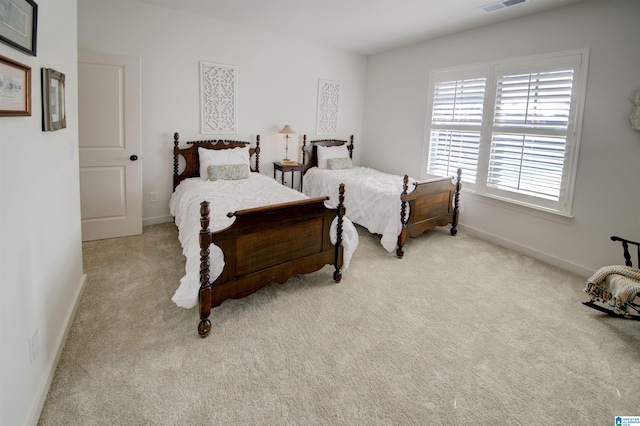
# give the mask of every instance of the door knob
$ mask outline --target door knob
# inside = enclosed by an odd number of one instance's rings
[[[138,158],[138,156],[136,155],[131,155],[130,158],[131,161],[136,161]]]

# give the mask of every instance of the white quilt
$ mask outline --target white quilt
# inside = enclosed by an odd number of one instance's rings
[[[199,290],[200,256],[199,238],[200,224],[200,203],[205,200],[210,202],[210,222],[209,229],[213,232],[226,228],[234,222],[235,218],[227,218],[226,213],[234,211],[273,204],[308,199],[306,195],[278,183],[273,179],[258,173],[250,173],[249,179],[208,181],[198,178],[186,179],[179,184],[170,200],[169,207],[179,231],[179,237],[186,260],[185,273],[172,299],[179,307],[190,308],[197,304]],[[350,259],[358,244],[357,230],[345,216],[343,226],[343,238],[344,258],[343,271],[347,269]],[[224,256],[221,249],[212,244],[210,248],[210,282],[214,281],[221,274],[224,267]],[[332,200],[338,198],[338,184],[328,193]],[[335,234],[336,220],[332,226],[332,242],[335,243]]]
[[[363,167],[355,167],[347,169],[332,170],[313,167],[307,171],[304,177],[303,191],[307,196],[316,197],[331,194],[332,188],[338,187],[340,183],[345,183],[345,200],[344,204],[349,218],[354,222],[365,227],[372,233],[381,235],[381,243],[386,250],[390,252],[396,249],[398,236],[403,228],[400,218],[401,206],[400,196],[403,189],[403,176],[387,174],[374,169]],[[408,192],[412,192],[415,188],[413,184],[414,180],[410,178]],[[337,199],[332,197],[329,203],[331,207],[336,207]],[[410,214],[408,204],[406,214]]]

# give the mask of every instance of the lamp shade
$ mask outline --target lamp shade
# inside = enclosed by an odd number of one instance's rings
[[[281,134],[295,134],[295,132],[289,124],[285,125],[284,126],[279,132]]]

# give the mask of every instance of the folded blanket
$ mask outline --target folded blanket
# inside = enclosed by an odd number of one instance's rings
[[[600,269],[588,279],[587,285],[584,291],[590,296],[592,301],[597,301],[607,304],[615,313],[629,317],[629,305],[640,292],[640,269],[624,266],[607,266]]]

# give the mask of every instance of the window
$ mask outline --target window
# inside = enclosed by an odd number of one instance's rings
[[[480,143],[481,129],[483,118],[483,106],[486,88],[486,78],[474,78],[461,80],[447,81],[436,84],[434,91],[432,122],[433,127],[431,132],[429,158],[429,173],[442,176],[455,175],[457,168],[462,167],[465,172],[465,181],[475,183]]]
[[[577,159],[586,74],[587,50],[548,55],[445,70],[433,71],[431,78],[431,92],[427,143],[426,173],[441,176],[454,175],[458,168],[462,168],[462,178],[466,188],[481,194],[570,216]]]

